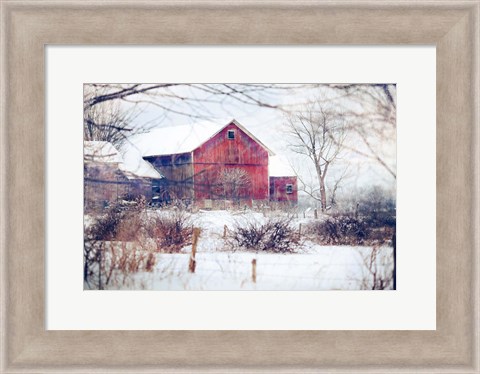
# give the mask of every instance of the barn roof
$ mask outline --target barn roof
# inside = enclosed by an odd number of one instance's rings
[[[149,162],[142,159],[138,159],[136,163],[126,163],[120,164],[120,169],[125,172],[129,179],[135,179],[135,177],[147,178],[158,179],[164,178],[164,176],[157,171]]]
[[[269,176],[274,177],[279,177],[294,176],[296,175],[291,165],[285,157],[278,155],[271,157],[269,157]]]
[[[164,178],[152,164],[142,158],[138,151],[130,147],[128,151],[123,153],[123,157],[124,161],[122,165],[121,164],[121,169],[129,172],[136,176],[141,177],[147,178],[158,179]]]
[[[151,164],[140,157],[133,160],[130,158],[124,160],[124,159],[119,152],[110,142],[104,141],[84,141],[84,160],[87,162],[96,162],[113,164],[114,163],[118,164],[119,169],[124,172],[125,176],[129,179],[133,179],[138,177],[159,179],[163,177]]]
[[[271,155],[275,154],[247,129],[236,120],[224,121],[226,120],[217,120],[215,121],[207,121],[184,125],[177,125],[159,128],[148,133],[135,136],[131,140],[136,147],[141,150],[143,156],[153,156],[174,154],[187,153],[191,152],[200,146],[220,132],[224,128],[230,124],[233,123],[248,135],[266,150]]]

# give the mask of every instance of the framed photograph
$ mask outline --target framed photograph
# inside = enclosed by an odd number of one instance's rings
[[[311,2],[307,3],[131,2],[6,2],[2,6],[2,203],[1,372],[333,372],[478,372],[478,100],[479,2]]]
[[[131,84],[89,83],[84,85],[83,195],[84,225],[84,290],[263,290],[267,291],[374,290],[396,290],[396,156],[397,100],[396,83],[355,84],[203,83]],[[226,114],[233,119],[221,119]]]

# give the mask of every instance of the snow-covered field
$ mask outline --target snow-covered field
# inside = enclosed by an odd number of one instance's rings
[[[191,246],[184,247],[180,253],[174,254],[162,253],[157,255],[157,261],[153,272],[139,272],[122,285],[109,285],[108,289],[187,290],[341,290],[370,289],[373,281],[372,267],[366,265],[367,259],[371,259],[372,247],[326,246],[320,246],[306,238],[301,248],[295,253],[285,254],[233,251],[223,237],[224,225],[231,228],[238,222],[256,220],[260,222],[266,218],[262,213],[249,211],[232,213],[227,211],[201,211],[193,215],[193,224],[202,229],[197,248],[195,273],[188,273]],[[375,277],[388,277],[392,270],[392,247],[381,247],[374,262],[377,270]],[[294,225],[304,224],[313,219],[308,217],[294,219]],[[256,281],[252,279],[252,262],[256,259]]]
[[[363,280],[369,277],[368,270],[364,268],[361,253],[367,254],[370,249],[366,247],[312,247],[311,253],[291,254],[250,253],[242,252],[229,253],[221,252],[198,252],[196,258],[196,270],[194,274],[188,272],[189,254],[162,254],[158,256],[158,263],[153,273],[141,273],[136,275],[134,285],[143,289],[166,290],[343,290],[360,289]],[[256,283],[252,281],[252,259],[256,259]]]

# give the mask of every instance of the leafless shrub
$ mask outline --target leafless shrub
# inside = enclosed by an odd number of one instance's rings
[[[104,289],[110,286],[124,285],[133,275],[141,271],[150,272],[154,269],[156,262],[156,257],[154,252],[149,248],[139,246],[137,242],[124,242],[114,241],[110,242],[100,241],[87,241],[84,247],[84,254],[87,254],[84,259],[84,281],[88,288],[93,289]]]
[[[138,230],[142,227],[143,216],[145,212],[145,199],[141,198],[136,200],[128,202],[120,201],[108,207],[105,212],[97,217],[94,223],[85,229],[85,236],[86,240],[104,240],[108,241],[115,240],[121,240],[125,241],[134,240],[138,235]]]
[[[364,290],[378,290],[391,289],[393,284],[393,256],[388,247],[383,247],[375,246],[365,252],[364,250],[358,252],[362,259],[362,270],[363,274],[360,283],[360,288]]]
[[[191,244],[192,234],[192,225],[190,215],[182,209],[174,209],[173,210],[165,211],[154,217],[148,222],[147,235],[154,240],[158,252],[178,253],[184,246]]]
[[[85,239],[91,241],[97,241],[112,240],[116,237],[119,224],[124,218],[125,212],[121,210],[120,205],[115,205],[110,207],[103,215],[97,217],[94,223],[87,228],[85,228]]]
[[[97,217],[94,223],[85,228],[84,247],[84,281],[88,288],[103,289],[113,283],[124,283],[128,277],[140,271],[152,271],[156,262],[156,258],[151,247],[146,239],[144,223],[146,219],[145,204],[144,198],[127,205],[120,202],[113,205],[102,215]]]
[[[266,219],[265,224],[254,220],[249,220],[241,224],[237,222],[236,226],[230,233],[229,241],[234,248],[269,252],[284,253],[294,252],[300,244],[300,237],[297,230],[292,227],[291,223],[292,219],[289,217],[272,217]]]
[[[87,287],[93,289],[103,289],[112,285],[125,284],[135,273],[153,271],[156,264],[156,252],[179,252],[181,248],[191,243],[192,228],[189,215],[186,211],[177,207],[168,211],[161,211],[153,217],[146,212],[144,198],[127,204],[119,203],[113,205],[102,215],[97,217],[94,223],[85,228],[84,253],[84,280]]]
[[[306,232],[314,237],[320,244],[329,245],[362,245],[366,243],[368,239],[370,231],[366,224],[362,221],[354,217],[348,216],[333,216],[323,221],[318,221],[311,223],[306,226]]]
[[[324,220],[312,222],[306,225],[305,232],[310,235],[312,239],[323,245],[371,245],[390,244],[395,228],[395,223],[393,225],[372,220],[367,217],[356,217],[351,214],[335,214]]]

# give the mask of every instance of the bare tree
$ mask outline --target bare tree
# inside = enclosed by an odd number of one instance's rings
[[[248,174],[245,170],[238,168],[234,168],[230,169],[224,169],[219,172],[216,182],[220,189],[221,194],[223,195],[225,199],[229,199],[238,201],[242,197],[246,197],[249,195],[245,190],[249,187],[251,183],[250,178]]]
[[[356,146],[348,146],[349,150],[357,154],[378,162],[392,177],[396,179],[396,167],[389,162],[389,158],[386,154],[388,151],[395,148],[396,140],[396,84],[332,84],[328,86],[340,94],[337,99],[338,105],[342,106],[342,110],[348,123],[348,130],[356,135],[360,143]]]
[[[331,178],[331,182],[327,184],[327,189],[329,192],[330,197],[328,198],[331,207],[336,207],[338,202],[337,199],[337,193],[341,188],[344,181],[350,176],[348,172],[349,172],[349,166],[347,163],[347,166],[342,170],[338,173],[337,173]]]
[[[120,147],[125,141],[127,137],[144,130],[135,127],[133,123],[135,118],[138,113],[133,109],[125,110],[116,102],[111,101],[109,102],[104,102],[98,105],[87,107],[84,113],[84,140],[89,141],[106,141],[111,143],[115,146]]]
[[[320,201],[322,213],[327,209],[327,195],[326,182],[328,173],[331,167],[339,157],[342,150],[344,141],[346,136],[344,120],[342,116],[328,109],[318,101],[316,103],[308,105],[303,109],[289,114],[286,118],[286,130],[289,137],[291,149],[296,153],[307,157],[312,163],[315,169],[316,181],[319,184],[310,185],[302,175],[298,175],[299,182],[303,191],[316,200]]]

